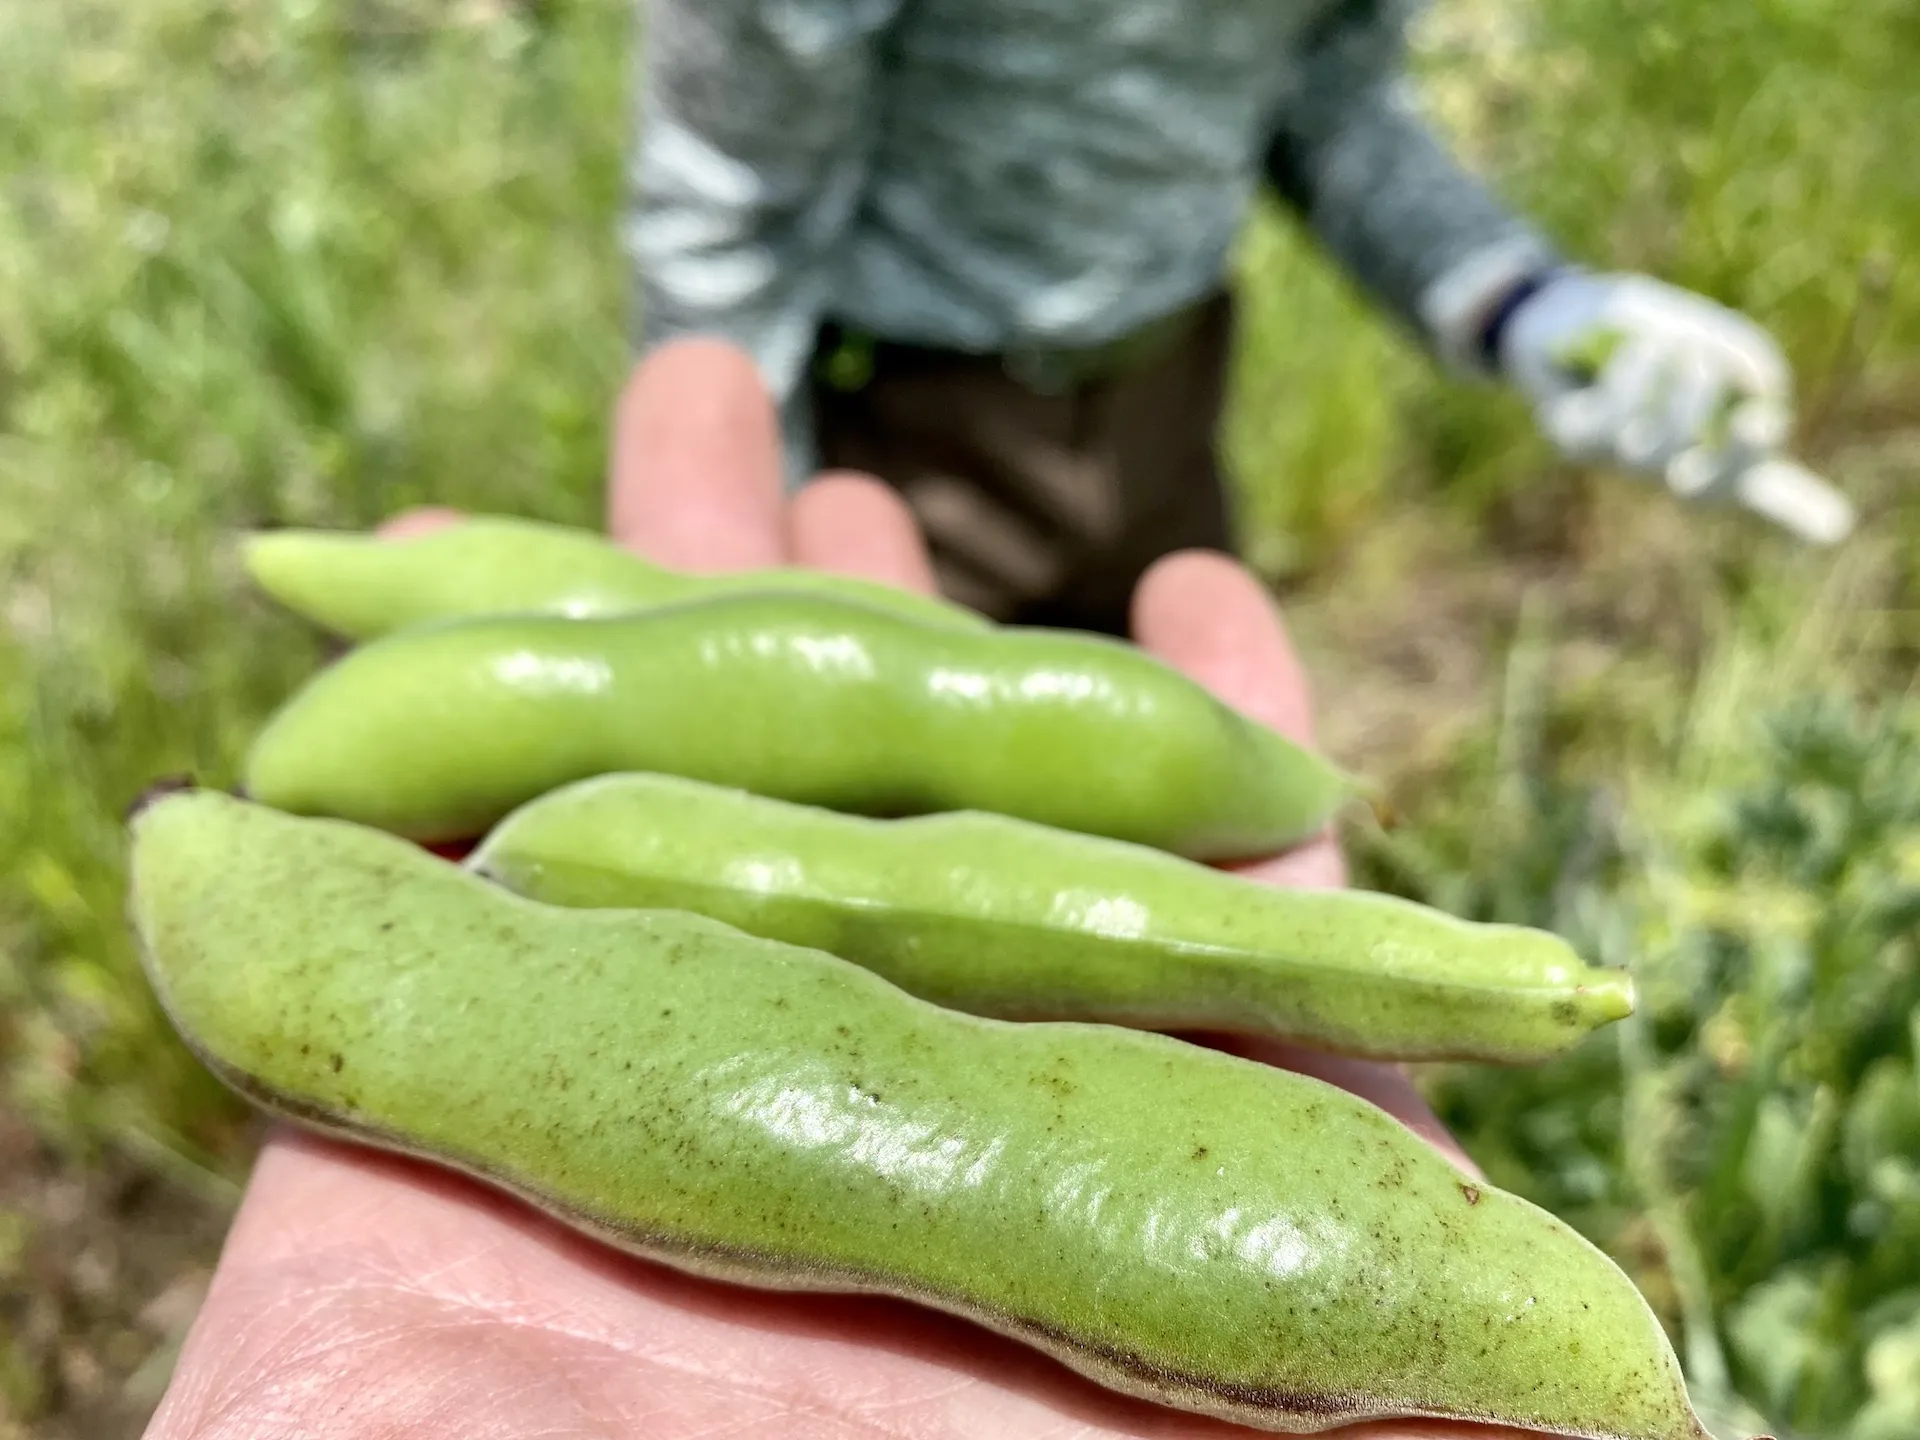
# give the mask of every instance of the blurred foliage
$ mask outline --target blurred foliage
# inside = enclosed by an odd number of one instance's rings
[[[1676,1335],[1700,1398],[1731,1426],[1770,1424],[1779,1435],[1898,1440],[1920,1427],[1920,899],[1920,704],[1893,701],[1866,712],[1836,695],[1815,695],[1757,713],[1752,669],[1733,693],[1712,696],[1665,765],[1643,764],[1631,789],[1568,782],[1564,756],[1542,755],[1525,775],[1487,765],[1462,771],[1452,827],[1430,823],[1415,837],[1375,836],[1360,849],[1374,883],[1484,918],[1549,925],[1636,975],[1640,1013],[1562,1061],[1523,1073],[1450,1068],[1433,1077],[1438,1108],[1493,1179],[1563,1215],[1628,1268]]]
[[[150,780],[183,770],[223,784],[258,717],[317,657],[314,639],[243,595],[227,539],[236,527],[268,523],[364,525],[403,505],[435,498],[586,522],[595,515],[607,403],[623,367],[622,299],[609,222],[619,202],[628,14],[617,4],[583,6],[542,26],[506,8],[456,25],[437,6],[75,1],[11,10],[0,60],[0,420],[0,569],[7,597],[0,651],[0,909],[6,1098],[64,1146],[111,1136],[232,1169],[234,1109],[167,1038],[135,984],[120,914],[120,813]]]
[[[1496,1178],[1547,1202],[1621,1256],[1679,1336],[1702,1391],[1818,1440],[1882,1440],[1919,1433],[1920,1307],[1914,1302],[1913,722],[1920,523],[1909,483],[1920,461],[1920,191],[1909,151],[1920,126],[1920,11],[1904,0],[1442,0],[1421,49],[1429,96],[1472,156],[1581,260],[1651,269],[1745,307],[1780,333],[1806,382],[1800,445],[1863,502],[1873,531],[1830,566],[1732,519],[1668,519],[1664,499],[1554,464],[1511,395],[1442,378],[1274,213],[1261,215],[1240,255],[1246,315],[1231,429],[1250,559],[1289,587],[1322,671],[1342,678],[1333,713],[1392,690],[1420,723],[1367,762],[1394,790],[1403,825],[1356,840],[1363,875],[1455,910],[1549,923],[1640,969],[1646,1018],[1536,1074],[1448,1073],[1438,1084],[1448,1114]],[[257,720],[322,653],[311,635],[243,593],[227,537],[257,523],[360,526],[421,500],[591,523],[597,512],[609,403],[624,372],[627,282],[617,243],[630,103],[632,0],[62,0],[6,6],[0,38],[0,1157],[25,1133],[41,1163],[81,1177],[130,1168],[222,1208],[249,1155],[243,1114],[178,1048],[139,983],[121,920],[121,812],[154,777],[185,771],[224,784]],[[64,1406],[90,1360],[61,1317],[102,1309],[40,1303],[73,1273],[0,1159],[0,1433]],[[1441,693],[1421,647],[1492,654],[1512,652]],[[134,1379],[155,1394],[170,1353],[159,1343]]]

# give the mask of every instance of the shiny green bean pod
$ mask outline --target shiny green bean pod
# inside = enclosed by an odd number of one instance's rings
[[[426,623],[486,614],[553,613],[578,617],[621,613],[718,595],[764,590],[839,596],[949,627],[986,629],[987,619],[959,605],[866,580],[793,567],[715,574],[684,573],[663,567],[592,532],[537,521],[478,515],[438,530],[392,541],[361,533],[292,529],[254,533],[240,547],[244,566],[251,579],[280,605],[338,635],[364,641]]]
[[[1353,891],[1276,889],[1150,849],[972,811],[903,820],[868,820],[662,775],[611,775],[573,784],[535,800],[506,818],[468,859],[468,867],[528,897],[565,906],[685,910],[757,935],[824,950],[868,968],[916,995],[949,1007],[1005,1019],[1060,1019],[1279,1036],[1374,1058],[1528,1063],[1548,1059],[1633,1009],[1633,986],[1625,973],[1588,967],[1561,937],[1537,929],[1468,923],[1405,900]]]
[[[1132,647],[1101,637],[1052,630],[941,630],[855,603],[823,597],[740,594],[613,618],[502,617],[457,621],[401,632],[356,650],[311,680],[259,734],[246,763],[245,788],[254,797],[284,810],[350,819],[426,841],[477,837],[513,808],[566,782],[621,770],[669,773],[850,812],[899,815],[961,809],[988,810],[1212,859],[1270,853],[1319,829],[1346,791],[1343,777],[1318,757],[1224,705],[1191,680]]]
[[[173,1025],[219,1076],[267,1109],[314,1128],[468,1172],[612,1246],[747,1287],[886,1294],[963,1316],[1040,1349],[1101,1384],[1147,1399],[1276,1431],[1315,1431],[1368,1418],[1432,1416],[1499,1422],[1596,1440],[1703,1440],[1669,1344],[1641,1295],[1603,1254],[1550,1214],[1463,1173],[1385,1112],[1325,1083],[1141,1031],[1073,1024],[1012,1024],[935,1008],[850,963],[678,912],[556,909],[515,895],[389,835],[340,822],[298,819],[213,792],[155,799],[133,820],[133,913],[149,977]]]

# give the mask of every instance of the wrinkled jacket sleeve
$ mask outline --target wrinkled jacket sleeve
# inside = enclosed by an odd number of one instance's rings
[[[1299,212],[1326,250],[1376,299],[1413,329],[1442,357],[1463,369],[1480,369],[1474,344],[1485,313],[1519,280],[1559,261],[1549,244],[1458,162],[1418,111],[1406,72],[1408,27],[1420,7],[1419,0],[1343,0],[1310,40],[1278,112],[1267,162],[1268,178],[1282,199]]]
[[[730,339],[750,353],[782,406],[791,404],[812,348],[825,299],[828,259],[859,201],[869,151],[876,49],[901,0],[642,0],[639,123],[624,241],[637,278],[635,331],[641,351],[692,332]]]

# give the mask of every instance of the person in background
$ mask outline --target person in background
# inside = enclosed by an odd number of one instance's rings
[[[637,271],[642,351],[689,334],[724,338],[749,352],[781,411],[791,485],[825,467],[877,474],[906,499],[928,540],[941,590],[999,620],[1122,632],[1133,585],[1154,558],[1184,547],[1231,548],[1232,526],[1216,441],[1233,325],[1228,253],[1262,185],[1278,194],[1352,278],[1456,374],[1505,378],[1529,396],[1544,431],[1567,457],[1651,476],[1690,498],[1741,499],[1813,539],[1837,539],[1848,523],[1843,501],[1802,470],[1771,458],[1789,426],[1790,370],[1764,331],[1718,304],[1644,276],[1592,273],[1576,266],[1462,166],[1418,113],[1404,72],[1413,0],[645,0],[638,146],[627,247]]]

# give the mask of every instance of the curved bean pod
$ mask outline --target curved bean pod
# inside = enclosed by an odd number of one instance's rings
[[[857,604],[823,597],[741,594],[613,618],[504,617],[451,622],[399,633],[356,650],[311,680],[259,734],[245,767],[248,793],[280,809],[360,821],[425,841],[477,836],[515,807],[566,782],[621,770],[675,774],[840,810],[894,815],[969,808],[1007,814],[1213,859],[1271,853],[1318,830],[1346,791],[1342,777],[1317,757],[1221,703],[1178,672],[1115,640],[1050,630],[939,630]]]
[[[220,1076],[261,1105],[300,1123],[466,1171],[611,1244],[705,1276],[774,1289],[880,1292],[955,1313],[1042,1349],[1104,1386],[1274,1431],[1315,1431],[1366,1418],[1441,1416],[1507,1423],[1596,1440],[1704,1440],[1667,1341],[1640,1294],[1604,1255],[1548,1213],[1464,1175],[1387,1114],[1332,1086],[1155,1035],[1110,1027],[996,1022],[939,1009],[846,962],[675,912],[565,910],[530,902],[375,830],[286,816],[218,794],[184,792],[153,801],[133,820],[133,915],[151,981],[175,1027]]]
[[[1587,966],[1562,938],[1540,930],[1468,923],[1404,900],[1356,891],[1278,890],[1160,852],[974,811],[895,821],[867,820],[661,775],[611,775],[577,783],[535,800],[506,818],[468,859],[468,867],[530,898],[566,906],[686,910],[754,934],[832,952],[940,1005],[1005,1019],[1062,1019],[1274,1035],[1383,1059],[1533,1062],[1551,1058],[1634,1007],[1627,975]]]
[[[988,620],[959,605],[858,578],[793,567],[720,574],[696,574],[667,569],[588,531],[509,517],[477,516],[413,538],[386,540],[359,533],[296,529],[263,532],[245,538],[240,552],[250,578],[283,607],[339,635],[364,641],[424,623],[486,614],[549,613],[582,616],[621,613],[718,595],[766,590],[839,596],[911,616],[926,623],[973,629],[988,628]]]

